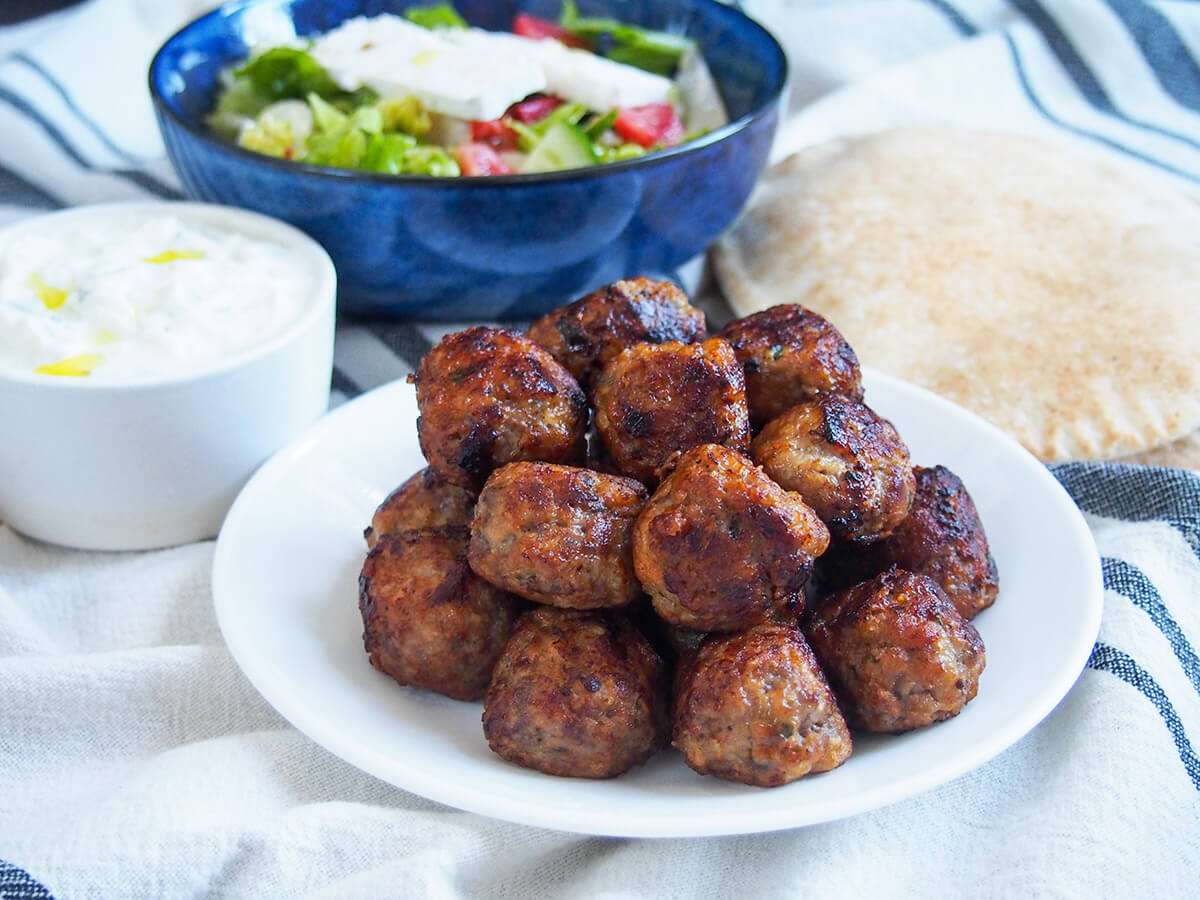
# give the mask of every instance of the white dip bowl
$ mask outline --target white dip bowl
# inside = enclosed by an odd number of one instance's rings
[[[83,549],[134,550],[162,547],[213,537],[240,488],[260,463],[323,414],[328,403],[332,359],[336,282],[331,259],[317,243],[293,227],[244,210],[197,203],[146,203],[81,207],[26,220],[0,231],[0,275],[9,274],[7,319],[0,320],[0,387],[0,522],[42,541]],[[144,264],[165,262],[179,272],[181,291],[205,285],[193,301],[180,302],[179,329],[146,299],[144,309],[131,307],[151,295],[146,284],[136,279],[129,310],[104,313],[118,325],[90,329],[111,353],[78,355],[78,347],[63,349],[62,358],[110,359],[83,376],[42,374],[29,364],[38,344],[32,328],[41,327],[29,298],[10,302],[27,282],[47,308],[65,311],[100,294],[74,291],[70,242],[64,268],[46,262],[38,277],[19,270],[35,249],[67,235],[120,236],[138,232],[138,222],[156,224],[168,216],[202,236],[234,235],[235,256],[263,248],[278,269],[285,261],[290,278],[265,277],[257,286],[246,287],[246,274],[226,258],[219,239],[208,252],[172,247],[166,258],[142,258]],[[258,315],[264,303],[263,284],[287,285],[270,298],[274,313],[251,320],[264,331],[238,346],[237,303]],[[228,271],[227,313],[203,306]],[[155,329],[145,372],[137,352],[140,330]],[[125,276],[102,272],[119,294]],[[205,268],[186,268],[192,259],[206,259]],[[201,330],[198,335],[185,330],[190,317]],[[164,358],[178,351],[179,359],[164,367]],[[165,279],[162,265],[147,277]],[[207,342],[218,349],[194,355]]]

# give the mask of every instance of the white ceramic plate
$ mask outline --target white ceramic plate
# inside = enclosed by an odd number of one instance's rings
[[[967,412],[921,389],[869,372],[866,397],[873,408],[893,421],[920,465],[945,464],[961,476],[976,501],[999,569],[1001,588],[996,604],[975,618],[988,652],[977,698],[952,720],[904,736],[856,738],[854,755],[839,769],[774,789],[753,788],[696,775],[672,749],[618,779],[599,781],[551,777],[504,762],[487,748],[480,725],[481,707],[399,686],[367,664],[357,603],[357,576],[366,551],[361,532],[385,494],[424,464],[416,439],[414,389],[401,381],[382,387],[333,412],[263,466],[243,490],[224,523],[215,551],[213,589],[219,624],[235,659],[263,696],[300,730],[344,760],[390,783],[452,806],[507,820],[568,831],[622,836],[691,836],[763,832],[830,820],[889,804],[942,784],[990,760],[1037,725],[1067,693],[1083,669],[1098,632],[1102,603],[1100,565],[1089,530],[1067,494],[1040,463],[1004,435]]]

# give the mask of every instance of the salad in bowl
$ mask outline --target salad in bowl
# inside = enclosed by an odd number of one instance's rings
[[[573,3],[566,3],[557,22],[519,12],[509,33],[471,28],[449,3],[407,9],[403,16],[391,14],[353,18],[312,40],[254,49],[249,59],[223,70],[217,101],[206,122],[213,131],[249,150],[314,165],[395,175],[478,176],[551,172],[631,159],[681,144],[725,124],[728,118],[712,77],[695,45],[682,35],[639,27],[612,18],[580,16]]]

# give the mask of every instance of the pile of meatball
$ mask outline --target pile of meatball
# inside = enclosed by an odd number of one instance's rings
[[[546,315],[525,333],[480,326],[447,336],[424,357],[416,373],[419,443],[429,465],[387,496],[369,526],[359,601],[369,662],[398,682],[468,701],[483,700],[483,732],[491,749],[506,760],[553,775],[598,778],[618,776],[673,743],[693,771],[747,784],[772,787],[841,765],[852,751],[851,729],[895,734],[953,717],[976,695],[985,649],[971,618],[995,601],[998,577],[976,509],[961,481],[945,467],[915,468],[896,428],[865,405],[858,358],[833,324],[797,305],[781,305],[733,322],[710,338],[704,316],[674,284],[641,278],[614,283]]]

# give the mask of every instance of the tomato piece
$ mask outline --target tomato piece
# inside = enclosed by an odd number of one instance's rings
[[[487,144],[477,143],[466,143],[458,146],[455,151],[455,155],[463,175],[469,176],[484,175],[502,175],[513,174],[513,169],[509,167],[493,148]]]
[[[536,94],[526,99],[516,102],[509,107],[505,115],[523,123],[528,124],[539,121],[564,102],[560,97],[547,94]]]
[[[548,38],[552,38],[570,47],[589,49],[587,42],[554,22],[525,13],[520,13],[513,19],[512,32],[517,35],[537,40]]]
[[[517,148],[517,134],[501,119],[484,121],[475,120],[471,122],[472,136],[472,142],[486,144],[497,150],[512,150]]]
[[[685,130],[673,107],[665,103],[620,109],[617,117],[613,124],[613,130],[625,140],[647,147],[657,144],[672,146],[678,143],[684,136]]]

